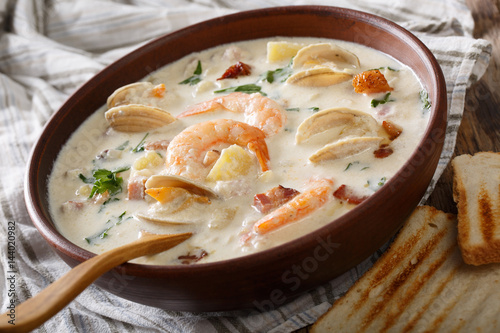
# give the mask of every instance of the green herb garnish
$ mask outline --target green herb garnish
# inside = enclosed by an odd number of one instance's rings
[[[197,66],[192,76],[178,83],[180,84],[184,84],[195,85],[201,81],[203,79],[201,78],[202,70],[201,61],[198,60]]]
[[[95,244],[97,240],[106,238],[109,235],[108,232],[113,226],[121,224],[122,222],[131,218],[133,218],[130,216],[124,220],[124,218],[126,211],[119,215],[121,216],[111,218],[105,223],[104,228],[104,229],[97,233],[91,236],[83,238],[87,241],[88,244]]]
[[[386,177],[382,177],[378,183],[377,185],[380,187],[384,185],[387,179]]]
[[[425,112],[431,108],[431,102],[430,102],[428,94],[426,90],[421,90],[419,94],[421,102],[422,102],[422,107]]]
[[[343,170],[346,171],[352,166],[356,164],[357,164],[361,163],[359,161],[356,161],[348,163],[347,167]]]
[[[116,146],[115,150],[119,150],[122,151],[128,146],[129,142],[128,140],[126,141],[117,147]]]
[[[397,72],[400,70],[392,68],[388,66],[386,67],[384,67],[374,68],[370,70],[381,70],[388,69],[388,70]]]
[[[296,107],[294,108],[286,108],[286,111],[295,112],[299,112],[300,110],[300,108]]]
[[[321,109],[318,107],[311,107],[307,109],[310,111],[313,112],[317,112]]]
[[[118,201],[121,199],[119,199],[115,197],[116,198],[110,198],[108,199],[104,202],[102,204],[98,211],[98,213],[100,213],[105,209],[106,205],[112,202]]]
[[[144,146],[145,140],[149,134],[149,132],[145,134],[145,135],[139,143],[133,150],[132,148],[132,152],[137,153],[135,152],[140,152],[144,151]]]
[[[380,100],[374,99],[371,102],[371,106],[374,108],[381,104],[385,104],[389,102],[393,102],[394,100],[391,99],[391,101],[389,98],[391,94],[392,93],[387,93],[384,97],[384,98]]]
[[[266,71],[261,77],[261,80],[266,81],[270,83],[272,83],[275,81],[284,82],[290,77],[293,72],[292,66],[293,62],[293,58],[292,58],[287,66],[273,70]]]
[[[258,92],[264,96],[268,95],[261,91],[262,87],[259,86],[255,84],[245,84],[247,85],[236,86],[214,91],[214,93],[235,92],[241,92],[249,94]]]
[[[129,170],[130,167],[122,167],[112,171],[104,169],[100,169],[94,170],[91,178],[88,178],[81,174],[79,174],[79,178],[85,183],[93,185],[89,198],[91,198],[97,193],[101,194],[107,191],[110,196],[115,195],[121,192],[122,188],[123,178],[117,176],[118,173],[123,172]]]

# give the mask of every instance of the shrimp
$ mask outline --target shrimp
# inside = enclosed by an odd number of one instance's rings
[[[285,109],[272,99],[263,96],[259,93],[249,94],[239,92],[235,92],[224,96],[215,98],[195,105],[178,115],[177,117],[180,118],[207,112],[214,111],[220,109],[237,113],[243,113],[245,117],[245,122],[262,130],[268,137],[278,133],[284,127],[286,120],[286,116]]]
[[[333,191],[333,180],[326,178],[322,178],[318,179],[311,179],[308,184],[307,188],[301,193],[288,202],[256,222],[253,227],[253,231],[257,234],[265,234],[280,227],[303,218],[320,208],[332,197]]]
[[[370,70],[358,74],[353,78],[352,83],[356,93],[364,93],[368,94],[373,93],[378,93],[390,91],[395,90],[391,87],[390,87],[386,79],[382,73],[378,70]]]
[[[195,180],[201,180],[208,174],[209,170],[204,163],[204,158],[207,152],[211,150],[215,146],[221,144],[226,144],[230,145],[235,144],[246,147],[256,155],[263,173],[269,169],[269,155],[264,133],[260,129],[242,122],[228,119],[219,119],[219,120],[203,122],[188,127],[172,139],[167,149],[166,158],[166,165],[169,173]]]

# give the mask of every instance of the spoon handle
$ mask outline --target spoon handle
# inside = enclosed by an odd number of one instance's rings
[[[171,235],[155,235],[146,233],[141,238],[133,242],[106,252],[95,256],[76,266],[60,278],[38,294],[15,307],[15,326],[7,322],[11,319],[6,312],[0,316],[0,332],[27,332],[39,326],[61,310],[85,289],[103,274],[115,267],[130,260],[146,255],[162,252],[177,245],[190,237],[192,233],[187,233]]]

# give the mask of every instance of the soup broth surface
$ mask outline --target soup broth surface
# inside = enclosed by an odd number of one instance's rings
[[[133,132],[117,130],[104,116],[110,107],[104,106],[80,126],[60,152],[50,177],[48,193],[52,217],[58,230],[74,244],[98,254],[140,238],[141,229],[153,233],[194,232],[190,239],[166,252],[136,259],[136,263],[169,265],[202,263],[233,258],[270,248],[297,238],[332,222],[381,188],[409,158],[422,137],[429,118],[423,87],[411,69],[383,53],[354,43],[314,38],[283,38],[277,37],[223,45],[187,56],[149,75],[142,81],[151,83],[146,90],[139,86],[126,89],[125,100],[117,103],[118,108],[131,104],[153,106],[174,116],[176,120],[165,126]],[[174,186],[157,186],[144,193],[149,177],[172,174],[184,177],[213,190],[217,196],[211,197]],[[352,85],[354,76],[377,68],[390,88],[386,91],[357,93]],[[141,124],[151,115],[136,112],[135,117],[123,118],[126,124]],[[197,104],[224,97],[224,108],[215,103]],[[210,111],[184,116],[187,109],[204,110]],[[323,47],[311,47],[310,57],[303,49],[316,44],[328,45]],[[302,123],[312,120],[311,129]],[[191,126],[199,126],[190,131],[183,131]],[[198,157],[195,148],[204,153]],[[250,125],[252,130],[237,124]],[[262,156],[267,148],[268,159]]]

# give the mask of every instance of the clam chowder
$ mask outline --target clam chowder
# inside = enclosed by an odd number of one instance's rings
[[[100,253],[138,239],[142,230],[154,233],[194,232],[190,239],[166,252],[136,259],[136,263],[168,265],[203,263],[237,257],[266,249],[290,241],[329,223],[359,204],[382,187],[402,166],[416,148],[428,123],[430,103],[423,87],[411,69],[383,53],[354,43],[312,38],[272,38],[224,45],[187,56],[153,73],[140,82],[125,85],[109,96],[107,105],[96,111],[73,135],[59,154],[50,177],[48,193],[52,217],[58,230],[73,243],[94,253]]]

